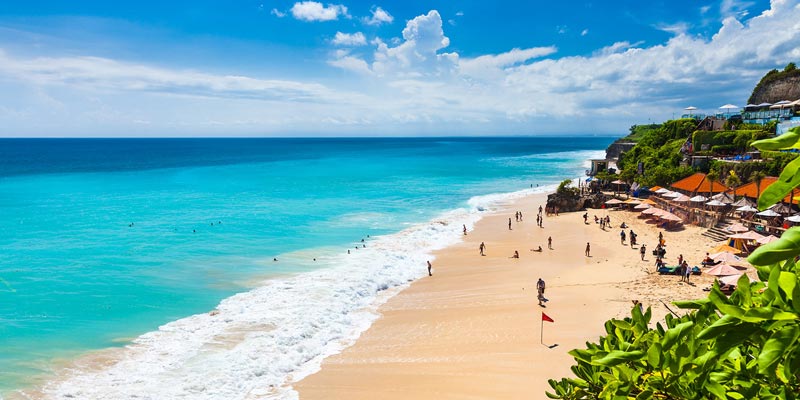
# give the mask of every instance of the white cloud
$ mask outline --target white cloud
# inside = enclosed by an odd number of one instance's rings
[[[455,15],[460,17],[461,16],[465,15],[464,14],[463,11],[457,11]]]
[[[497,76],[509,67],[515,67],[532,59],[554,54],[557,50],[554,46],[524,49],[513,49],[508,52],[496,55],[485,55],[470,59],[461,58],[459,61],[460,72],[471,77],[476,77]]]
[[[720,4],[720,13],[724,18],[734,16],[745,17],[750,13],[746,8],[752,7],[755,3],[751,1],[731,0],[723,0]]]
[[[589,32],[589,30],[587,29],[585,29],[581,31],[581,36],[586,36]]]
[[[385,23],[390,25],[393,21],[394,17],[386,11],[380,7],[374,7],[371,11],[372,14],[371,17],[365,17],[363,20],[365,24],[369,25],[378,26]]]
[[[275,8],[274,7],[271,11],[271,13],[279,18],[282,18],[286,16],[286,13],[282,12]]]
[[[329,60],[329,64],[335,67],[365,75],[371,75],[372,73],[368,64],[362,59],[355,57],[347,55],[340,55],[333,60]]]
[[[664,23],[655,25],[654,27],[659,30],[677,35],[682,35],[687,33],[689,29],[689,25],[684,22],[677,22],[679,23],[669,24]]]
[[[295,18],[299,20],[311,22],[312,21],[328,21],[337,20],[339,16],[348,17],[347,9],[344,5],[330,4],[326,6],[321,3],[313,1],[302,1],[294,4],[290,11]]]
[[[343,33],[337,31],[334,38],[331,41],[332,44],[342,46],[362,46],[367,44],[365,36],[361,32],[357,32],[353,34]]]
[[[616,42],[585,56],[559,56],[554,46],[533,47],[466,58],[451,49],[439,13],[434,10],[406,22],[400,41],[373,39],[371,52],[345,47],[329,51],[327,64],[341,71],[324,86],[308,78],[291,80],[217,74],[119,61],[95,57],[25,57],[0,53],[0,135],[47,133],[74,134],[117,132],[135,125],[137,134],[248,134],[375,134],[574,133],[624,133],[631,124],[667,119],[690,104],[712,110],[725,103],[742,104],[764,72],[800,58],[800,6],[796,1],[772,0],[771,9],[743,22],[729,16],[712,38],[677,33],[666,42],[643,47],[643,43]]]

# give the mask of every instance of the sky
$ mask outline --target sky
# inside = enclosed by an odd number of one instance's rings
[[[680,116],[689,105],[711,114],[724,104],[744,105],[756,83],[766,72],[800,60],[800,0],[745,1],[651,0],[621,0],[612,2],[528,1],[425,1],[347,0],[327,2],[278,0],[178,1],[67,1],[11,0],[0,3],[0,137],[368,136],[625,135],[631,125],[658,122]]]

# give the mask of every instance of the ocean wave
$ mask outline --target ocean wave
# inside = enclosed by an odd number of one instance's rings
[[[432,252],[461,241],[462,224],[470,229],[485,213],[520,197],[552,190],[554,186],[543,186],[510,193],[491,194],[470,199],[466,208],[449,211],[426,223],[413,226],[398,233],[373,238],[365,243],[367,247],[321,260],[331,266],[309,272],[267,280],[260,287],[224,299],[213,312],[195,315],[166,324],[137,338],[129,345],[115,353],[113,363],[78,363],[41,389],[47,398],[116,399],[132,398],[143,399],[297,399],[291,384],[320,369],[323,359],[351,345],[378,317],[377,308],[396,292],[427,273],[426,260],[433,260]]]

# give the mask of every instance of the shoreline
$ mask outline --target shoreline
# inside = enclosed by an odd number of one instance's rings
[[[293,387],[302,399],[347,399],[372,398],[376,392],[389,399],[415,398],[422,399],[457,398],[526,398],[549,389],[547,380],[571,376],[572,358],[566,353],[605,333],[603,323],[610,318],[622,318],[628,315],[635,299],[653,308],[653,324],[661,320],[668,311],[661,302],[703,297],[702,289],[713,280],[707,276],[692,277],[692,284],[679,283],[677,276],[657,276],[649,249],[642,262],[638,249],[620,245],[618,226],[624,220],[639,236],[639,241],[652,250],[659,229],[636,217],[640,214],[628,211],[588,210],[589,217],[610,215],[613,228],[603,231],[595,223],[583,224],[582,211],[544,217],[543,228],[536,227],[536,209],[546,201],[546,193],[526,196],[484,216],[461,242],[435,252],[433,277],[420,278],[378,308],[379,317],[351,346],[323,361],[321,370],[295,383]],[[714,243],[700,235],[702,228],[687,225],[682,232],[665,232],[669,262],[681,254],[695,264]],[[535,283],[540,276],[547,282],[546,309],[537,305]],[[523,211],[524,221],[513,224],[514,230],[508,230],[507,221],[517,209]],[[487,257],[479,257],[477,247],[482,240],[488,247]],[[554,319],[554,323],[541,323],[541,310]],[[586,241],[592,243],[591,258],[583,255]],[[547,249],[546,236],[554,237],[553,251]],[[528,251],[539,244],[544,248],[542,253]],[[511,259],[514,249],[520,252],[520,259]],[[544,338],[538,337],[543,327]]]
[[[161,326],[157,331],[151,331],[131,339],[124,347],[118,347],[98,349],[83,354],[74,359],[55,359],[52,373],[41,374],[31,377],[29,382],[33,382],[33,386],[28,386],[5,394],[7,400],[48,398],[61,392],[60,385],[76,377],[102,373],[131,357],[141,356],[142,350],[141,342],[143,338],[159,334],[166,327],[168,331],[173,330],[175,324],[195,318],[213,316],[218,310],[219,306],[209,312],[186,317]],[[532,195],[544,196],[547,191],[552,191],[558,185],[552,184],[510,192],[491,193],[470,198],[463,207],[448,210],[425,222],[416,224],[399,232],[378,237],[373,240],[392,240],[397,236],[413,231],[445,223],[447,219],[456,215],[471,228],[471,224],[484,218],[488,214],[519,199]],[[407,287],[407,283],[376,292],[373,302],[355,313],[375,313],[375,309]],[[344,343],[332,343],[333,347],[350,345],[377,317],[375,316],[366,327],[352,326],[356,334],[351,340],[344,339]],[[226,347],[232,347],[239,341],[245,340],[244,335],[251,333],[247,328],[244,333],[240,332],[233,338],[225,338]],[[314,373],[319,368],[315,366],[303,365],[289,377]],[[277,280],[267,281],[243,293],[249,293],[276,281],[285,281],[286,277]],[[272,394],[283,391],[272,385],[272,389],[263,392]],[[331,354],[320,354],[321,359],[337,354],[340,350],[334,349]],[[304,276],[310,272],[306,271],[288,276],[293,277]],[[461,230],[459,221],[458,227],[452,226],[453,233]],[[416,279],[424,274],[422,266]],[[222,304],[238,294],[223,300]]]

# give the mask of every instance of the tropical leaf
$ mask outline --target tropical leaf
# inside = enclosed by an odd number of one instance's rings
[[[642,358],[646,353],[640,350],[629,351],[615,350],[610,352],[603,357],[592,361],[592,365],[610,366],[614,366],[618,364],[630,361],[638,360]]]
[[[786,166],[776,181],[765,189],[761,194],[758,200],[758,209],[763,210],[774,204],[778,203],[784,198],[795,188],[800,184],[800,174],[797,172],[800,171],[800,158],[796,158],[788,164]]]
[[[796,325],[789,325],[775,332],[764,344],[758,358],[759,373],[767,373],[770,368],[777,363],[788,347],[795,342],[800,334],[800,328]]]
[[[765,266],[777,263],[794,257],[800,254],[800,227],[792,227],[783,233],[780,239],[764,245],[755,250],[747,259],[751,264],[758,266]],[[800,161],[799,157],[796,161]]]
[[[800,133],[792,131],[773,138],[765,139],[754,141],[751,145],[762,151],[790,149],[791,148],[800,148]]]

